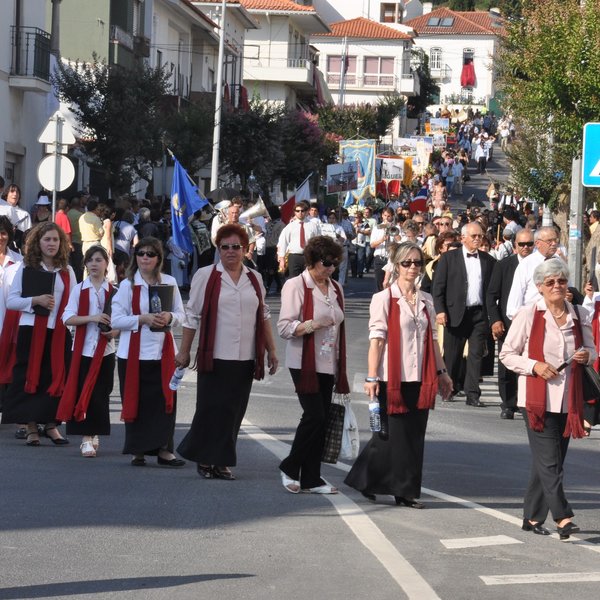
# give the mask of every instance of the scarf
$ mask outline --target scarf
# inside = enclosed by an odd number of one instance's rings
[[[126,423],[135,421],[138,415],[140,378],[139,374],[140,360],[141,330],[143,326],[139,325],[137,331],[132,331],[130,335],[125,380],[125,391],[123,395],[123,402],[121,418]],[[161,386],[163,395],[165,399],[165,414],[172,414],[174,407],[174,391],[170,390],[169,383],[175,369],[174,350],[174,344],[171,332],[165,332],[161,357]],[[132,315],[141,315],[140,298],[142,285],[134,285],[132,295]]]
[[[196,365],[199,372],[204,373],[213,372],[214,349],[216,337],[217,316],[221,285],[221,273],[215,264],[212,270],[207,283],[204,296],[204,301],[201,313],[201,324],[198,349],[196,357]],[[255,331],[255,361],[254,378],[259,380],[264,378],[265,328],[264,315],[264,304],[261,289],[257,277],[252,271],[248,270],[247,275],[254,289],[258,299],[258,307],[256,312]]]
[[[65,354],[66,328],[61,318],[67,303],[69,295],[70,276],[67,270],[60,270],[59,274],[63,284],[63,289],[55,321],[55,325],[51,343],[51,360],[52,380],[47,392],[50,396],[59,397],[62,393],[65,381]],[[31,394],[37,393],[48,326],[49,315],[44,316],[35,314],[30,351],[30,356],[27,368],[24,392]]]
[[[387,334],[388,356],[387,373],[388,377],[387,392],[387,411],[388,415],[409,413],[401,392],[401,375],[402,353],[401,342],[400,309],[398,301],[393,298],[391,288],[389,288],[388,335]],[[427,328],[423,351],[421,379],[421,383],[417,405],[417,409],[435,409],[435,398],[438,387],[438,379],[431,322],[427,308],[424,312],[427,319]]]
[[[300,380],[295,387],[297,394],[314,394],[319,392],[319,386],[317,377],[314,332],[303,336],[301,372]],[[345,320],[340,323],[339,342],[339,348],[335,388],[335,392],[341,394],[350,394],[346,371],[346,353]],[[302,321],[312,320],[314,316],[314,307],[312,290],[308,288],[303,276],[301,276],[303,285],[303,298]],[[336,292],[337,302],[343,312],[344,309],[344,301],[341,288],[337,282],[330,280]]]
[[[600,369],[600,300],[597,300],[594,305],[594,309],[592,323],[592,331],[598,357],[594,363],[594,369],[598,372]]]
[[[12,373],[16,360],[16,350],[20,315],[20,311],[12,310],[6,310],[2,330],[0,337],[0,384],[8,384],[12,382]]]
[[[573,361],[570,366],[570,371],[568,383],[568,412],[567,421],[563,437],[584,438],[583,421],[583,384],[581,366]],[[547,382],[543,378],[535,376],[527,376],[526,385],[526,409],[531,429],[540,432],[544,431],[544,425],[547,402]],[[529,358],[541,362],[545,362],[543,349],[545,334],[545,311],[539,309],[534,305],[533,322],[529,339]],[[583,338],[580,324],[577,318],[574,328],[575,348],[581,347]]]
[[[69,421],[74,419],[79,422],[85,420],[92,392],[95,387],[108,341],[107,336],[101,335],[98,329],[98,342],[78,400],[78,385],[81,360],[85,342],[87,327],[87,323],[76,327],[75,337],[72,356],[72,360],[64,391],[58,406],[56,417],[58,421]],[[90,311],[90,287],[81,291],[79,299],[78,316],[88,316]],[[109,288],[105,293],[105,306],[113,290],[112,286],[109,282]]]

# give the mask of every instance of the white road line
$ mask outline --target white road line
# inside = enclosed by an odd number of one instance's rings
[[[338,513],[357,538],[379,561],[405,593],[409,600],[440,600],[440,598],[426,581],[398,551],[383,533],[363,511],[359,506],[343,493],[323,496],[332,503]],[[279,459],[283,459],[289,453],[289,445],[273,437],[245,419],[241,427],[247,435],[262,445]],[[343,465],[345,470],[349,470],[348,465]]]
[[[478,547],[502,545],[515,544],[520,544],[524,542],[505,535],[497,535],[495,536],[491,536],[468,538],[442,539],[440,541],[446,548],[451,549],[473,548]]]
[[[600,572],[590,572],[586,573],[560,573],[538,574],[504,575],[506,576],[480,576],[480,579],[487,585],[529,584],[536,583],[570,583],[595,582],[600,581]]]

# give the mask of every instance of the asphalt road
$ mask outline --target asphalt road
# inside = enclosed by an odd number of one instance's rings
[[[68,447],[55,447],[46,440],[36,449],[14,439],[11,425],[0,427],[0,599],[49,598],[181,599],[202,598],[235,599],[326,598],[337,599],[504,599],[507,594],[516,599],[595,595],[600,579],[600,492],[600,431],[597,427],[590,439],[573,442],[567,460],[567,490],[583,532],[566,543],[520,531],[521,503],[528,472],[529,457],[522,420],[500,421],[497,395],[492,378],[484,383],[484,400],[492,405],[483,409],[469,408],[462,402],[441,405],[431,413],[427,438],[423,498],[428,507],[421,511],[396,507],[390,497],[373,504],[342,483],[349,464],[323,467],[324,476],[342,490],[338,496],[292,495],[282,489],[277,466],[291,441],[301,412],[287,370],[281,368],[275,376],[255,385],[238,447],[237,481],[200,480],[192,463],[177,471],[155,466],[134,469],[121,451],[123,436],[117,393],[112,398],[112,435],[102,439],[98,458],[82,459],[76,438]],[[374,282],[370,276],[348,283],[349,372],[356,389],[352,396],[364,443],[368,436],[366,398],[359,392],[365,372],[368,304]],[[177,440],[182,438],[192,418],[195,399],[194,373],[188,372],[179,394]],[[274,297],[270,302],[275,317],[280,306]]]

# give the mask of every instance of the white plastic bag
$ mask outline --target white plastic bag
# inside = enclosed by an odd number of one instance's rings
[[[342,437],[342,444],[339,458],[344,459],[357,459],[359,452],[359,447],[360,443],[358,425],[357,420],[351,406],[350,398],[345,396],[342,403],[345,407],[344,423]]]

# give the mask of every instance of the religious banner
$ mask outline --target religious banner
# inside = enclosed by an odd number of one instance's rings
[[[404,158],[391,158],[383,157],[382,162],[381,179],[397,179],[402,180],[404,177]]]
[[[448,132],[450,128],[450,118],[430,118],[430,133],[444,132]]]
[[[339,153],[342,159],[342,163],[356,163],[357,169],[357,185],[356,189],[350,192],[355,199],[362,200],[367,197],[376,195],[375,161],[376,151],[376,140],[362,139],[354,139],[352,140],[341,140],[339,143]]]
[[[356,161],[350,161],[342,163],[337,163],[327,166],[327,181],[326,179],[327,194],[346,192],[350,190],[356,190],[358,185],[358,166]]]
[[[412,137],[410,138],[397,138],[394,142],[393,149],[395,154],[402,156],[417,156],[417,140]]]

